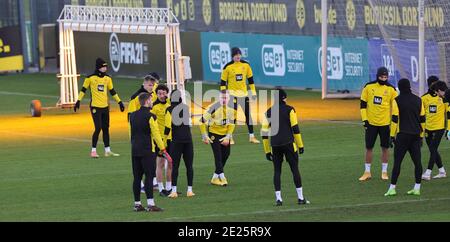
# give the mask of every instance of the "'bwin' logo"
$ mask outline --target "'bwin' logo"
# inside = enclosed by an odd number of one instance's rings
[[[147,43],[131,42],[120,42],[116,33],[112,33],[110,37],[109,44],[109,50],[110,58],[112,69],[117,73],[120,69],[121,64],[148,64],[148,47]]]

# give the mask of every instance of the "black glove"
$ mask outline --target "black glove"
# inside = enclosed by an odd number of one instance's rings
[[[392,148],[394,147],[395,141],[395,137],[390,137],[389,147]]]
[[[74,112],[76,112],[78,108],[79,110],[80,108],[80,100],[76,100],[78,101],[76,102],[74,108]]]
[[[363,122],[365,123],[363,125],[365,129],[366,131],[367,129],[369,125],[369,124],[368,120],[364,120]]]
[[[302,148],[299,148],[299,154],[303,154],[304,152],[304,147],[300,147]]]
[[[266,158],[268,161],[272,161],[273,159],[272,153],[266,153]]]
[[[123,102],[121,101],[118,103],[120,107],[120,111],[123,112],[124,112],[125,108]]]
[[[172,157],[170,156],[166,150],[163,150],[158,153],[162,156],[160,157],[162,157],[167,160],[170,165],[172,165]]]

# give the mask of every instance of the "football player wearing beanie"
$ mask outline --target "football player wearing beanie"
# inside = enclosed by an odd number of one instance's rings
[[[252,69],[249,63],[241,59],[242,53],[240,49],[234,46],[231,51],[232,61],[226,64],[223,69],[221,76],[220,91],[229,90],[230,96],[230,106],[235,108],[237,112],[238,106],[239,106],[243,109],[245,116],[249,134],[249,143],[259,143],[261,142],[255,138],[250,108],[250,101],[248,93],[248,87],[250,87],[251,95],[252,100],[256,100],[256,91],[254,82]],[[234,144],[234,140],[232,138],[229,143]],[[248,80],[248,86],[246,85]]]
[[[401,164],[406,153],[409,152],[415,167],[415,184],[412,190],[407,192],[408,195],[420,195],[422,169],[421,158],[421,154],[422,138],[424,137],[425,117],[424,107],[421,99],[412,93],[409,79],[401,79],[398,83],[398,87],[400,91],[400,95],[394,99],[392,114],[392,120],[390,133],[391,147],[395,144],[394,153],[394,164],[392,172],[391,183],[389,189],[384,195],[387,196],[396,196],[396,185],[400,172]]]
[[[294,108],[286,104],[287,96],[286,92],[281,89],[277,89],[278,97],[273,106],[266,111],[261,132],[261,135],[263,139],[263,144],[266,155],[266,159],[273,162],[274,170],[274,175],[273,179],[275,191],[276,202],[276,206],[282,206],[281,185],[281,176],[283,157],[285,157],[288,164],[289,164],[293,177],[298,199],[297,203],[301,205],[309,204],[309,201],[304,198],[303,193],[302,182],[298,166],[299,154],[304,154],[304,146],[298,123],[297,115]]]
[[[75,113],[80,107],[80,103],[88,89],[90,90],[91,94],[90,110],[94,123],[95,129],[92,138],[91,158],[98,158],[99,156],[97,153],[96,148],[100,131],[102,131],[106,157],[115,156],[119,156],[119,154],[113,153],[110,148],[109,123],[109,110],[108,91],[119,105],[121,111],[122,113],[125,109],[124,105],[113,86],[112,78],[106,74],[107,68],[107,64],[102,58],[97,58],[96,63],[96,68],[93,74],[89,76],[85,79],[74,108]]]
[[[377,137],[380,136],[380,143],[382,151],[382,174],[381,176],[382,180],[388,180],[388,172],[387,174],[389,151],[389,126],[391,122],[391,115],[392,103],[398,94],[394,87],[388,81],[388,68],[382,67],[377,70],[376,80],[366,84],[361,94],[360,107],[361,115],[365,131],[365,143],[366,147],[365,162],[365,172],[359,179],[359,181],[365,181],[371,179],[371,166],[373,158],[373,150]]]

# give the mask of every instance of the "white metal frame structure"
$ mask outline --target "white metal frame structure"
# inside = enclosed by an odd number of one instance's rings
[[[327,39],[328,37],[328,0],[321,0],[321,15],[322,19],[321,28],[321,46],[322,50],[321,61],[320,59],[322,70],[321,69],[322,87],[322,96],[321,94],[322,99],[337,98],[359,98],[361,93],[347,93],[349,94],[341,93],[328,93],[328,86],[327,63],[327,51],[328,45]]]
[[[176,88],[182,91],[183,97],[185,89],[184,86],[185,74],[184,61],[186,58],[182,56],[179,29],[179,22],[169,8],[134,8],[114,7],[82,6],[66,5],[63,9],[58,19],[59,26],[60,56],[60,72],[57,76],[60,80],[60,99],[57,106],[64,107],[72,107],[78,99],[77,73],[76,64],[73,31],[100,32],[108,32],[132,34],[142,34],[165,35],[166,53],[166,74],[167,84],[170,91]]]

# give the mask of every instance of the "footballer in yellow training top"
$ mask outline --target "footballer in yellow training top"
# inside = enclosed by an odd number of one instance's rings
[[[215,164],[215,171],[211,180],[211,184],[219,186],[224,186],[228,185],[228,181],[224,174],[224,168],[230,154],[231,149],[230,144],[230,140],[235,128],[236,116],[236,112],[234,108],[229,106],[229,95],[228,91],[225,91],[220,94],[220,100],[210,105],[203,114],[200,120],[200,128],[202,139],[205,144],[211,144],[214,156]]]
[[[228,90],[230,95],[230,106],[233,107],[237,110],[239,105],[244,111],[246,120],[246,124],[248,128],[249,134],[249,141],[252,143],[260,143],[260,141],[256,139],[254,134],[253,125],[250,108],[250,101],[248,95],[248,89],[246,81],[248,80],[248,82],[251,92],[252,99],[256,99],[256,91],[254,82],[253,77],[253,73],[249,63],[241,59],[242,54],[240,48],[234,47],[231,52],[233,60],[224,66],[223,71],[221,75],[220,91]],[[230,141],[232,145],[235,141],[231,139]]]
[[[391,113],[393,101],[398,95],[396,89],[388,81],[388,69],[384,67],[380,67],[377,71],[377,80],[367,83],[364,88],[361,95],[360,106],[362,121],[364,122],[366,150],[365,161],[365,173],[358,179],[362,182],[371,178],[371,173],[370,169],[373,158],[373,148],[378,135],[380,136],[380,140],[382,151],[382,180],[389,180],[387,172],[389,152],[388,151],[390,145],[389,128],[391,121]]]
[[[424,180],[430,180],[433,167],[436,162],[439,172],[439,173],[432,178],[442,178],[446,177],[446,172],[442,162],[442,160],[438,150],[439,146],[445,131],[450,129],[450,116],[446,114],[449,112],[449,103],[445,101],[431,89],[431,85],[432,85],[440,80],[437,76],[431,76],[427,79],[429,91],[421,97],[425,112],[425,139],[430,152],[430,156],[428,166],[421,178]]]
[[[121,112],[125,110],[124,106],[113,86],[112,78],[106,74],[107,68],[107,64],[102,58],[97,58],[95,73],[89,76],[85,79],[77,101],[74,108],[75,113],[80,107],[80,103],[88,89],[91,91],[91,97],[90,108],[95,128],[92,138],[91,158],[99,158],[96,148],[100,131],[102,131],[106,157],[113,156],[119,156],[119,154],[113,153],[110,148],[109,125],[109,108],[108,91],[119,104]]]

